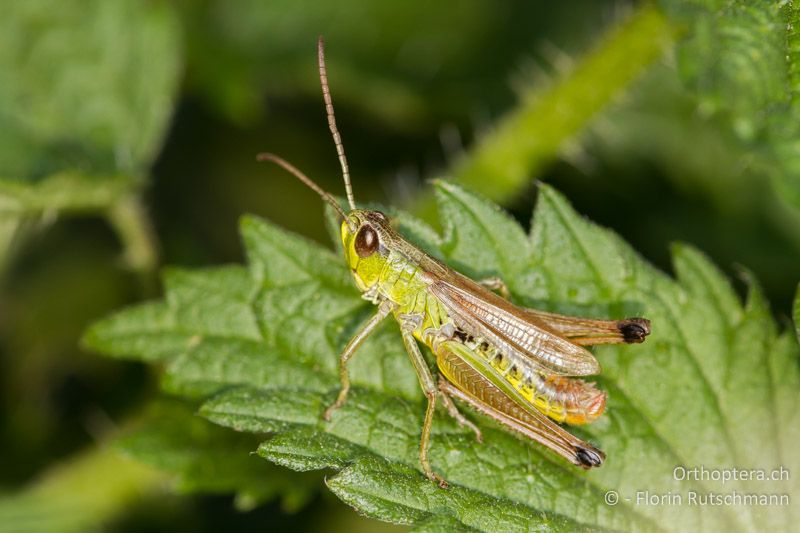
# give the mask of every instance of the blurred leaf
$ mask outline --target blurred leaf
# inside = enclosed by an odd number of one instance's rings
[[[78,0],[60,1],[34,0],[9,4],[0,18],[0,219],[14,221],[65,211],[97,211],[107,208],[139,186],[161,146],[173,108],[180,75],[180,29],[169,2]]]
[[[542,187],[530,237],[494,205],[454,185],[438,183],[438,198],[445,228],[440,247],[448,261],[471,275],[494,274],[506,280],[519,302],[550,310],[606,316],[641,314],[652,319],[654,333],[643,346],[598,348],[597,353],[605,371],[599,382],[610,394],[608,414],[583,432],[609,453],[603,468],[586,473],[562,461],[543,448],[495,428],[481,417],[485,440],[483,445],[444,415],[436,417],[431,452],[433,466],[455,485],[448,492],[437,489],[418,472],[417,449],[424,405],[394,324],[387,323],[367,342],[351,365],[355,390],[331,423],[322,423],[321,412],[335,397],[337,355],[369,310],[352,287],[346,267],[330,252],[255,218],[244,218],[242,228],[250,268],[228,267],[203,271],[167,273],[167,300],[134,307],[95,324],[86,335],[87,345],[109,354],[163,362],[167,368],[165,384],[169,390],[208,398],[200,412],[212,421],[244,432],[276,434],[258,448],[261,456],[299,471],[330,467],[341,471],[327,482],[333,491],[364,514],[393,522],[469,527],[484,530],[532,528],[570,530],[589,528],[652,530],[789,528],[798,518],[796,507],[717,507],[636,505],[637,491],[680,494],[713,492],[784,493],[797,497],[798,481],[721,483],[707,480],[677,480],[674,467],[800,469],[800,458],[792,445],[800,436],[798,347],[794,337],[777,331],[758,287],[751,282],[747,304],[742,306],[729,284],[701,253],[682,245],[673,250],[677,281],[652,268],[611,232],[584,221],[554,190]],[[619,506],[604,504],[605,491],[619,491]]]
[[[49,470],[43,477],[17,494],[0,496],[0,530],[18,533],[58,533],[99,531],[144,494],[163,485],[165,480],[162,474],[137,462],[122,458],[113,450],[102,448],[89,451]]]
[[[159,148],[171,112],[179,75],[180,29],[168,3],[125,0],[113,2],[72,0],[54,3],[46,0],[33,0],[8,6],[0,26],[0,117],[2,124],[0,143],[0,175],[8,179],[32,181],[65,169],[78,169],[87,174],[119,172],[136,176],[146,171]]]
[[[778,195],[795,209],[795,223],[800,222],[800,135],[800,17],[800,9],[795,2],[740,2],[733,0],[709,2],[697,0],[660,0],[673,20],[687,29],[686,38],[679,43],[676,52],[678,72],[689,91],[696,95],[698,111],[705,116],[720,116],[725,118],[743,146],[755,160],[752,165],[772,179]]]
[[[178,476],[178,488],[183,492],[218,493],[236,493],[236,505],[241,510],[247,510],[280,496],[285,510],[294,511],[307,504],[321,478],[316,475],[299,475],[288,470],[258,460],[251,452],[257,446],[258,438],[251,435],[233,433],[214,425],[195,415],[192,409],[176,402],[162,402],[151,407],[147,416],[134,430],[117,442],[122,451],[137,460]]]

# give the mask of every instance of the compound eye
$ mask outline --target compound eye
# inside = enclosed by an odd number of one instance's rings
[[[377,232],[370,225],[365,225],[361,227],[356,235],[355,242],[355,250],[359,257],[367,257],[373,254],[379,247],[379,240]]]

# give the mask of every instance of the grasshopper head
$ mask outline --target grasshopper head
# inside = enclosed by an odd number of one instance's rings
[[[361,291],[365,291],[374,285],[379,281],[380,274],[388,258],[389,252],[387,245],[392,233],[387,217],[379,211],[359,210],[352,210],[341,224],[341,235],[346,261],[354,276],[356,283]]]

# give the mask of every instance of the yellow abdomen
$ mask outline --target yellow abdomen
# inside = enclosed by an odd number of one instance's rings
[[[545,374],[533,369],[530,362],[517,358],[509,357],[485,341],[457,332],[457,339],[443,344],[439,349],[448,349],[474,366],[481,367],[488,380],[502,389],[513,392],[512,396],[517,401],[535,408],[555,421],[575,425],[590,424],[605,411],[606,394],[592,384],[579,379]]]

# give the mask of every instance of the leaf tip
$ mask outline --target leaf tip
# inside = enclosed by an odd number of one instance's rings
[[[80,348],[87,351],[98,352],[102,352],[102,347],[98,330],[101,327],[103,320],[101,319],[90,324],[86,330],[84,331],[79,340],[79,344]]]
[[[539,197],[539,198],[544,199],[551,201],[566,201],[563,195],[556,190],[553,186],[538,180],[535,182]]]
[[[442,178],[436,178],[430,181],[434,187],[437,193],[453,194],[461,188],[455,183],[449,180]]]
[[[240,229],[243,233],[253,228],[258,226],[260,222],[260,218],[252,214],[246,213],[241,215],[239,219],[239,225]]]

